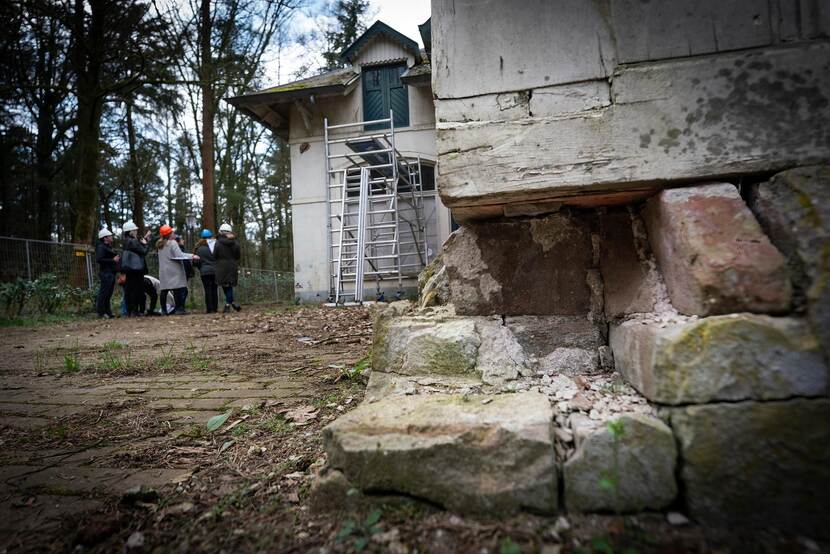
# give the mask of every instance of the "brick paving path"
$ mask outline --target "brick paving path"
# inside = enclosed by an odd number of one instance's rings
[[[0,426],[38,437],[51,434],[60,435],[71,417],[95,424],[97,417],[108,418],[112,409],[122,409],[126,415],[152,417],[166,432],[158,436],[156,425],[151,437],[137,437],[135,432],[119,439],[122,425],[112,426],[113,433],[100,436],[105,446],[73,446],[71,436],[66,437],[67,447],[42,449],[35,445],[3,449],[0,459],[0,546],[29,533],[53,531],[68,514],[84,512],[101,506],[105,497],[121,495],[130,488],[141,485],[155,489],[183,482],[190,477],[192,469],[187,462],[169,467],[148,467],[142,462],[130,467],[118,462],[118,455],[165,443],[196,425],[202,428],[209,418],[231,407],[269,404],[303,400],[303,388],[296,383],[281,383],[273,378],[261,378],[211,372],[154,376],[95,379],[85,376],[0,376]]]

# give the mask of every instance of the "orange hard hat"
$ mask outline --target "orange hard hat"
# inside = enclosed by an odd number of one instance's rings
[[[166,237],[172,234],[174,230],[171,226],[170,226],[166,224],[161,226],[159,230],[160,234],[162,237]]]

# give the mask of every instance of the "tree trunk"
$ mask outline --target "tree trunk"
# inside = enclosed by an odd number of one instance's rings
[[[35,173],[37,204],[37,213],[35,233],[35,238],[42,240],[51,240],[52,227],[54,210],[52,204],[52,182],[53,170],[52,155],[54,147],[53,140],[53,113],[51,101],[47,98],[42,104],[37,118],[36,161]]]
[[[140,229],[144,229],[144,192],[139,173],[136,146],[136,137],[133,119],[133,111],[132,102],[130,99],[126,105],[126,112],[129,152],[129,169],[132,193],[133,213],[133,221]]]
[[[200,28],[201,32],[200,41],[201,63],[202,121],[202,139],[200,151],[202,166],[203,205],[202,223],[205,228],[215,229],[215,217],[216,213],[214,181],[214,120],[215,102],[213,88],[213,78],[211,52],[211,39],[210,0],[201,0],[200,18],[201,22]]]
[[[81,243],[91,242],[96,224],[96,205],[100,158],[99,152],[100,127],[103,108],[103,100],[100,88],[100,78],[103,37],[103,0],[90,0],[90,22],[88,35],[85,23],[85,0],[75,0],[74,28],[75,34],[74,60],[77,78],[76,98],[78,123],[76,139],[77,153],[77,186],[74,208],[76,216],[73,235],[73,241]]]

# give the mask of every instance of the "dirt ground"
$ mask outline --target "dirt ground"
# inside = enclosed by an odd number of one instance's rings
[[[0,344],[0,552],[421,552],[563,553],[716,552],[811,552],[820,547],[809,541],[768,532],[742,534],[668,523],[663,514],[553,518],[529,515],[497,520],[466,519],[413,501],[383,498],[322,502],[309,494],[315,472],[325,464],[320,429],[361,401],[365,384],[364,368],[371,341],[371,316],[369,308],[259,306],[234,314],[81,321],[47,327],[2,329]],[[207,430],[210,418],[230,413],[218,431]]]

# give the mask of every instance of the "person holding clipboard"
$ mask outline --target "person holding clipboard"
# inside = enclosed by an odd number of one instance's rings
[[[161,236],[156,245],[158,251],[159,267],[159,277],[162,299],[166,298],[167,291],[172,291],[175,307],[173,312],[168,312],[163,301],[162,303],[162,311],[164,315],[182,315],[186,314],[184,303],[187,284],[185,268],[183,264],[184,260],[199,261],[199,256],[183,252],[177,242],[174,229],[170,226],[165,224],[160,227],[159,231]]]

